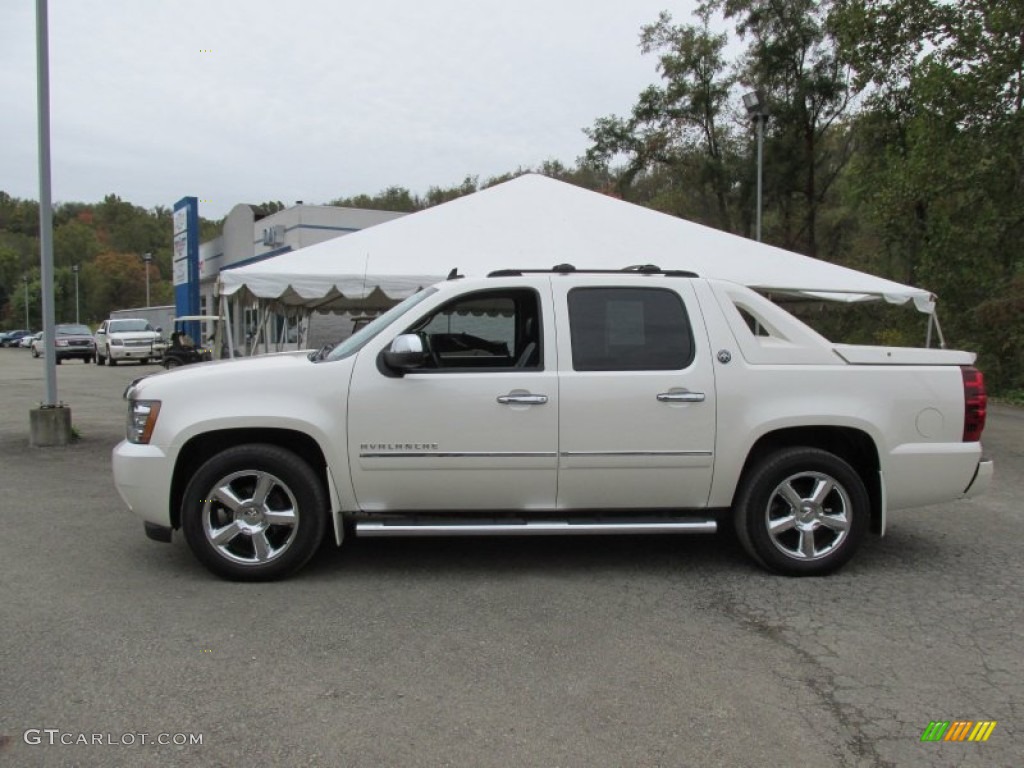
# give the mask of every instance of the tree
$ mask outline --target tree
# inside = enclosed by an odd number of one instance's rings
[[[135,307],[145,305],[145,270],[144,265],[137,255],[113,252],[107,252],[98,256],[95,261],[85,266],[80,275],[81,284],[86,302],[86,315],[93,320],[98,320],[107,316],[112,309]]]
[[[900,268],[900,279],[929,287],[941,295],[946,332],[967,346],[981,349],[981,365],[992,373],[995,388],[1024,386],[1021,346],[1024,336],[1014,325],[1012,309],[1020,303],[1020,275],[1024,267],[1024,96],[1024,9],[1020,4],[973,0],[952,4],[936,0],[843,1],[835,25],[859,83],[867,87],[864,113],[858,122],[857,199],[880,232],[891,262]]]
[[[701,7],[704,13],[718,11],[736,22],[739,35],[749,43],[738,76],[743,86],[765,92],[771,105],[770,140],[766,144],[766,195],[778,213],[776,238],[784,247],[814,256],[819,256],[819,214],[832,187],[850,157],[850,141],[836,140],[844,134],[835,130],[849,106],[852,93],[831,20],[835,0],[706,0]]]
[[[362,194],[352,197],[333,200],[329,204],[333,206],[348,207],[401,212],[415,212],[423,207],[407,188],[394,186],[386,189],[375,195]]]
[[[671,15],[663,11],[657,22],[642,29],[640,47],[643,54],[658,54],[657,69],[664,83],[643,90],[629,118],[610,116],[598,119],[586,132],[593,144],[586,154],[586,163],[599,168],[622,156],[627,161],[620,177],[624,193],[640,179],[659,178],[668,182],[669,197],[675,200],[674,211],[729,231],[733,229],[733,198],[738,166],[734,134],[726,117],[735,76],[729,72],[723,55],[728,36],[710,31],[710,10],[701,10],[697,25],[673,25]]]
[[[85,263],[93,260],[102,251],[102,246],[97,235],[96,229],[87,225],[76,218],[55,227],[53,237],[54,265],[59,266],[68,266]]]

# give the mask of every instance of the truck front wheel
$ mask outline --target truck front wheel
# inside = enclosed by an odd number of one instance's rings
[[[857,472],[844,460],[826,451],[814,448],[799,447],[782,449],[765,457],[750,470],[742,483],[735,508],[737,535],[745,550],[757,561],[770,570],[789,576],[814,576],[828,574],[838,569],[850,559],[860,545],[867,530],[870,516],[870,501],[864,484]]]
[[[198,559],[212,572],[225,578],[242,581],[261,581],[282,578],[302,567],[316,551],[323,537],[328,508],[327,498],[321,480],[306,461],[291,451],[269,444],[248,444],[227,449],[207,460],[194,475],[185,492],[181,512],[182,528],[189,545]]]

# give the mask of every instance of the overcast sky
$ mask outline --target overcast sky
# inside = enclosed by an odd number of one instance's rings
[[[658,80],[654,57],[640,55],[639,29],[668,9],[677,22],[693,22],[694,0],[381,0],[374,2],[305,0],[49,0],[53,200],[95,202],[110,192],[142,207],[168,206],[187,194],[199,197],[201,216],[219,219],[236,203],[275,200],[313,203],[402,185],[421,195],[432,185],[449,186],[472,174],[482,179],[554,158],[571,165],[588,147],[582,130],[603,115],[628,113],[643,87]],[[18,197],[38,199],[36,108],[35,1],[3,0],[0,40],[0,189]]]

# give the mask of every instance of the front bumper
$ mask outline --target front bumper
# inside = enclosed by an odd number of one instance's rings
[[[160,527],[171,528],[170,501],[170,491],[174,459],[157,446],[136,444],[123,440],[112,451],[112,466],[115,485],[120,495],[129,508],[146,522]]]
[[[94,356],[95,348],[82,346],[71,346],[67,347],[58,347],[56,351],[56,359],[74,359],[78,358],[91,360]]]
[[[144,346],[111,346],[109,349],[109,358],[116,360],[127,360],[150,359],[160,358],[162,352],[149,345]]]

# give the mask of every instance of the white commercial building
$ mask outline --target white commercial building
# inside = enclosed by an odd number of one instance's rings
[[[404,213],[332,206],[306,205],[300,201],[293,206],[259,218],[251,206],[244,204],[235,205],[224,221],[221,236],[199,245],[199,309],[202,314],[216,314],[215,292],[221,270],[251,264],[311,245],[352,233],[401,217]],[[241,314],[234,321],[234,337],[240,342],[245,339],[246,320]]]

